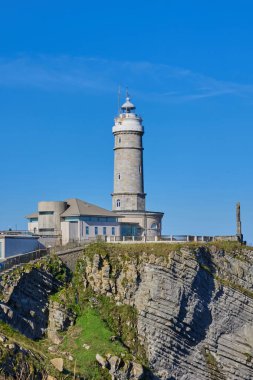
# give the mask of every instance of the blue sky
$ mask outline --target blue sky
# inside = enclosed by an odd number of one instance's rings
[[[252,148],[253,126],[253,47],[252,1],[197,1],[143,0],[122,2],[114,1],[11,1],[0,1],[0,116],[1,146],[0,229],[11,227],[25,228],[24,215],[35,210],[38,200],[55,200],[77,197],[111,209],[113,161],[113,138],[111,130],[117,110],[117,86],[128,87],[133,100],[144,120],[145,129],[144,144],[145,186],[148,210],[165,211],[164,234],[233,234],[235,230],[235,202],[241,201],[243,229],[247,240],[253,243],[253,203]]]

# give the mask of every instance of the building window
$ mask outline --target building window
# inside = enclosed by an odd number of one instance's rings
[[[121,138],[119,136],[118,142],[121,143]]]
[[[120,199],[117,199],[116,204],[117,208],[120,208],[121,202],[120,204]]]
[[[157,223],[154,223],[151,225],[151,229],[157,230],[158,228],[158,224]]]
[[[41,211],[40,210],[39,215],[53,215],[54,213],[54,211]]]
[[[121,177],[119,173],[118,176],[119,181]]]
[[[89,235],[89,226],[86,226],[86,235]]]
[[[103,235],[106,235],[106,227],[103,227]]]
[[[112,234],[114,237],[115,233],[115,227],[112,227]]]
[[[139,168],[139,172],[141,175],[142,171],[142,168],[140,164]]]
[[[95,227],[95,235],[98,235],[98,227]]]
[[[39,232],[53,232],[54,230],[54,228],[43,228],[39,229]]]

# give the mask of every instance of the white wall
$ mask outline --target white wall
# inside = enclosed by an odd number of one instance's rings
[[[4,240],[5,242],[5,248],[3,252],[2,253],[2,258],[6,258],[12,256],[33,251],[38,249],[39,248],[43,248],[41,244],[36,237],[32,237],[10,236],[6,236],[2,239],[0,239],[0,241]]]
[[[115,236],[119,236],[120,234],[120,227],[117,223],[109,222],[89,222],[77,220],[77,241],[84,240],[93,239],[99,236],[112,236],[112,227],[116,228],[115,229]],[[74,230],[70,228],[70,222],[68,221],[62,221],[61,223],[62,237],[62,244],[64,245],[73,240],[73,236],[71,236],[71,232]],[[106,227],[106,235],[103,234],[103,227]],[[87,236],[86,231],[86,227],[89,227],[89,233]],[[98,233],[96,236],[95,231],[95,227],[98,227]]]
[[[28,231],[34,233],[38,233],[38,221],[34,221],[32,222],[28,222]]]

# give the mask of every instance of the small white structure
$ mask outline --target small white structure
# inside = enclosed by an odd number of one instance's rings
[[[106,241],[107,237],[120,236],[120,225],[118,221],[117,215],[113,212],[100,207],[75,198],[74,198],[63,201],[39,202],[38,207],[38,213],[27,215],[28,223],[28,229],[31,233],[35,233],[39,234],[43,243],[48,244],[62,243],[64,245],[70,242],[78,242],[95,239],[103,237]]]
[[[10,257],[19,255],[45,248],[39,241],[39,236],[26,235],[18,232],[14,233],[2,232],[0,235],[0,261]]]

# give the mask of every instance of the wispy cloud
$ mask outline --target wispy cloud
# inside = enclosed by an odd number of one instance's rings
[[[180,102],[195,101],[202,99],[215,97],[226,96],[248,97],[253,95],[253,84],[247,85],[219,80],[205,75],[193,72],[187,69],[174,67],[167,65],[147,62],[115,61],[103,59],[80,57],[61,56],[55,57],[41,55],[34,57],[23,56],[11,59],[0,58],[0,86],[34,88],[49,91],[61,90],[62,91],[72,91],[115,92],[118,84],[127,85],[136,93],[144,98],[160,101]]]

